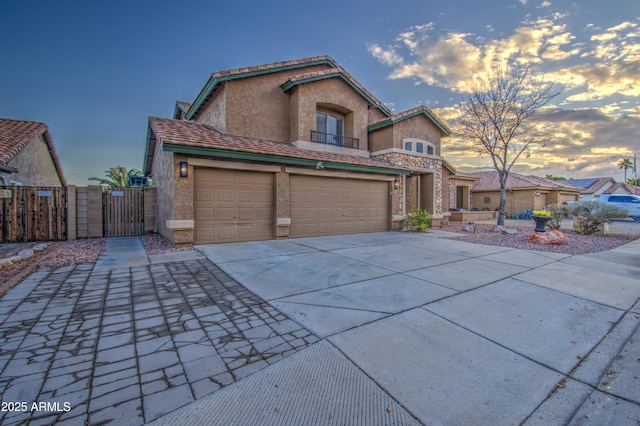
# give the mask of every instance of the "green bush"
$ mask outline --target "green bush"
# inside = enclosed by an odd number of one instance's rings
[[[412,230],[421,232],[428,231],[431,227],[431,215],[428,211],[417,208],[413,208],[407,216],[407,223],[408,227]]]
[[[609,204],[593,201],[589,201],[574,205],[570,208],[570,212],[573,216],[574,224],[574,231],[579,234],[588,235],[596,233],[604,223],[608,222],[614,218],[625,218],[629,213],[624,209]]]
[[[564,219],[569,217],[569,207],[566,205],[552,204],[547,206],[547,210],[550,214],[550,220],[548,221],[546,226],[550,228],[556,230],[560,228],[563,220]]]

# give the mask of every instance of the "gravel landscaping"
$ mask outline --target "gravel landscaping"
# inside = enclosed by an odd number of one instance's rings
[[[584,254],[610,250],[640,238],[640,235],[631,235],[609,234],[604,236],[592,235],[578,235],[569,230],[561,229],[566,238],[564,245],[542,245],[529,242],[529,237],[533,232],[533,226],[524,227],[512,226],[506,228],[518,230],[517,234],[504,234],[500,232],[492,232],[493,225],[483,224],[476,224],[476,233],[466,233],[462,236],[449,238],[475,243],[521,249],[568,254],[573,255]],[[440,230],[459,233],[465,224],[457,223],[440,228]]]

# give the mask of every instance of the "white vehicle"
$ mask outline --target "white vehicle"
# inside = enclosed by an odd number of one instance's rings
[[[610,194],[605,194],[600,196],[599,202],[613,205],[624,209],[628,211],[628,216],[637,221],[640,221],[640,196],[636,195]]]

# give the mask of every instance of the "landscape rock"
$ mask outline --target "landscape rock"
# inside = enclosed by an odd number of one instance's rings
[[[18,254],[19,257],[23,260],[33,256],[34,254],[34,250],[30,249],[23,249],[25,250],[21,250]]]
[[[462,229],[461,228],[461,232],[474,233],[476,232],[476,228],[474,223],[472,222],[467,223],[469,224],[464,225]]]
[[[549,230],[545,232],[538,232],[534,231],[529,238],[529,242],[537,244],[543,244],[560,245],[564,244],[565,240],[565,234],[557,230]]]
[[[49,245],[46,243],[40,243],[31,248],[35,251],[40,251],[46,248]]]
[[[495,225],[492,230],[494,232],[500,232],[504,234],[509,234],[511,235],[516,234],[519,232],[517,230],[504,228],[504,227],[499,225]]]
[[[9,266],[10,266],[14,263],[13,262],[12,260],[8,258],[3,258],[5,259],[0,259],[0,266],[4,267]]]

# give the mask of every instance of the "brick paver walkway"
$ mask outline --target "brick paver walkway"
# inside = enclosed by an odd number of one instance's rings
[[[49,424],[55,421],[70,424],[97,424],[112,421],[116,424],[143,424],[267,366],[317,341],[317,337],[238,284],[207,259],[107,270],[94,269],[92,263],[60,268],[39,270],[0,299],[0,390],[4,410],[0,414],[1,424]]]

